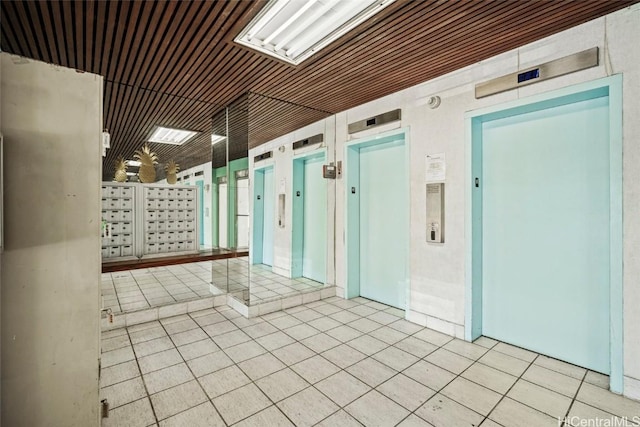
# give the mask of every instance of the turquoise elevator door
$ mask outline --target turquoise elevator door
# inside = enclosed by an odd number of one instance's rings
[[[322,174],[322,168],[324,161],[324,157],[304,160],[303,225],[303,251],[302,276],[323,283],[325,282],[326,268],[326,233],[327,191],[326,182]]]
[[[264,169],[264,190],[263,233],[262,243],[263,247],[262,258],[262,263],[269,266],[273,265],[274,228],[275,224],[275,195],[274,172],[273,168]]]
[[[482,238],[483,334],[525,348],[604,373],[609,373],[609,137],[608,97],[602,97],[485,122],[482,131]]]
[[[392,141],[359,149],[360,228],[359,232],[360,272],[360,295],[401,309],[405,309],[407,271],[406,271],[408,216],[408,184],[405,172],[405,153],[404,139]]]

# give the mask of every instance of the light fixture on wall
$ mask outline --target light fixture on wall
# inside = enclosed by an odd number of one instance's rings
[[[389,5],[396,0],[354,0],[350,1],[328,0],[311,0],[301,1],[279,0],[270,0],[261,11],[239,34],[235,39],[236,42],[293,64],[298,64],[306,59]]]
[[[198,133],[196,132],[187,130],[171,128],[167,128],[159,126],[156,126],[151,136],[148,140],[148,142],[161,143],[175,145],[181,145],[190,139]]]
[[[139,167],[141,166],[141,162],[136,160],[127,160],[127,166],[135,167]]]

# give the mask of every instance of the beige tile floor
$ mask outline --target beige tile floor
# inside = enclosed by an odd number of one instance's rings
[[[249,276],[248,258],[234,258],[236,259],[199,262],[163,267],[157,267],[102,274],[102,283],[101,288],[104,308],[110,308],[115,313],[128,312],[211,296],[230,292],[247,291],[245,301],[250,304],[257,304],[320,288],[324,285],[306,278],[290,279],[271,272],[271,267],[260,265],[253,265]],[[213,281],[215,285],[213,294],[210,285]],[[251,277],[251,286],[249,289],[249,277]]]
[[[102,340],[101,394],[111,405],[110,417],[103,420],[103,426],[356,426],[545,426],[616,425],[624,417],[631,422],[640,415],[640,404],[606,391],[608,377],[484,337],[471,344],[403,320],[403,311],[361,298],[346,301],[335,297],[248,320],[226,306],[103,333]],[[600,418],[602,424],[581,424]]]

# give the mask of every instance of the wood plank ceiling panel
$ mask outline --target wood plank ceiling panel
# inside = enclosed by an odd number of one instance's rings
[[[112,146],[103,162],[104,179],[111,179],[113,162],[119,154],[129,159],[144,143],[156,125],[191,129],[201,133],[181,147],[151,144],[163,162],[173,158],[185,169],[211,158],[210,133],[218,131],[211,118],[229,104],[232,111],[229,141],[239,144],[230,148],[229,157],[242,156],[243,144],[258,145],[324,117],[437,77],[625,7],[640,0],[523,1],[503,0],[415,1],[399,0],[297,67],[234,44],[232,39],[261,10],[266,1],[87,1],[80,0],[6,1],[1,2],[1,47],[4,51],[105,76],[104,125],[112,134]],[[220,146],[214,146],[214,154],[221,151]]]

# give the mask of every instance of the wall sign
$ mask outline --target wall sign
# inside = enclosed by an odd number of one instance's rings
[[[427,155],[426,160],[426,182],[438,182],[445,181],[446,169],[445,153],[439,153],[437,154],[433,154]]]

